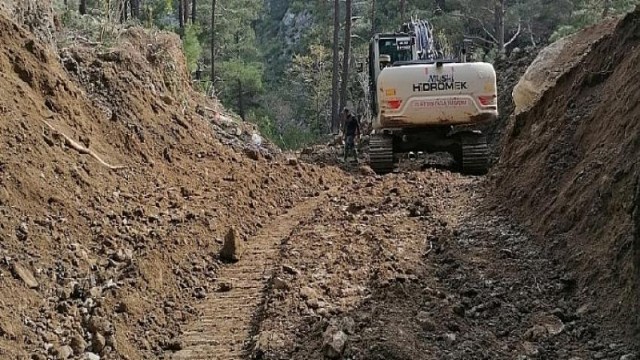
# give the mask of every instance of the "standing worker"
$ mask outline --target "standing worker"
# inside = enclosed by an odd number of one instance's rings
[[[353,151],[355,158],[357,164],[358,162],[358,153],[355,144],[356,140],[360,135],[360,125],[358,120],[355,115],[350,112],[346,107],[343,111],[345,119],[344,128],[344,138],[345,142],[344,157],[344,161],[347,162],[348,154]]]

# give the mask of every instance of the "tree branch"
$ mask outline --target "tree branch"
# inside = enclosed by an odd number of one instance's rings
[[[537,45],[535,40],[534,35],[531,28],[531,23],[529,20],[528,25],[528,31],[530,35],[530,39],[533,46],[536,47]]]
[[[498,41],[494,35],[488,30],[487,29],[484,24],[479,18],[468,15],[459,14],[451,14],[456,17],[460,17],[474,20],[478,22],[480,26],[483,30],[493,41],[497,45]]]
[[[464,37],[468,39],[474,40],[478,40],[491,45],[497,45],[497,43],[493,41],[482,38],[483,37],[475,36],[465,35]]]
[[[521,31],[521,23],[519,20],[518,24],[518,28],[517,31],[509,41],[504,44],[505,49],[508,45],[510,45],[513,41],[517,40],[516,39],[519,35]]]
[[[482,6],[479,8],[488,12],[493,15],[495,14],[495,11],[493,9],[486,7]]]

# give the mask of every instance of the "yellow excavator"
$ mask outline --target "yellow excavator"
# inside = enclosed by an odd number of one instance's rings
[[[478,129],[478,125],[495,120],[498,116],[496,74],[491,63],[467,61],[467,52],[463,47],[456,59],[446,58],[437,48],[432,26],[426,21],[413,19],[401,27],[400,32],[375,34],[370,41],[368,65],[373,131],[370,137],[370,166],[377,173],[382,174],[392,172],[401,154],[411,152],[447,152],[452,154],[464,174],[482,174],[487,172],[489,154],[487,137]]]

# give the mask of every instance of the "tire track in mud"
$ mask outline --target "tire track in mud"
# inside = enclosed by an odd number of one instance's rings
[[[306,200],[286,213],[275,218],[270,225],[264,228],[246,244],[241,260],[237,263],[224,265],[219,271],[217,282],[232,284],[232,289],[225,292],[214,292],[200,307],[203,316],[197,321],[186,328],[181,338],[182,349],[171,356],[172,360],[242,359],[249,355],[249,350],[256,327],[255,323],[260,316],[263,303],[269,291],[269,285],[274,269],[279,263],[279,246],[284,238],[288,237],[300,223],[312,215],[314,210],[327,200],[328,192]]]

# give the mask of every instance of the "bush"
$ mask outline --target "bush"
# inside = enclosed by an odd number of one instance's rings
[[[187,64],[188,69],[190,73],[196,70],[198,62],[201,56],[202,52],[202,47],[199,41],[200,27],[197,25],[188,25],[184,28],[183,41],[183,51],[186,58]]]

